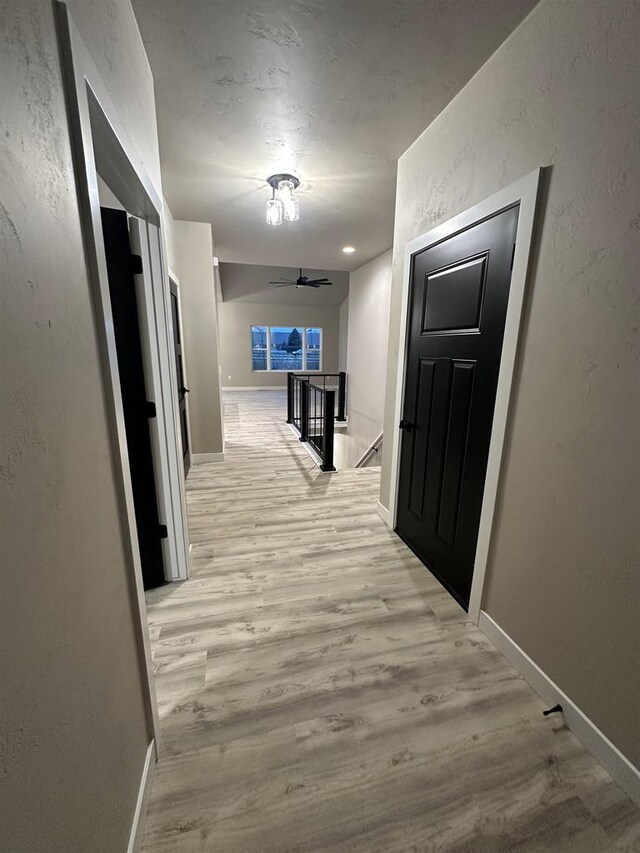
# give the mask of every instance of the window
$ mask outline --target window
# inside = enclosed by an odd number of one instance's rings
[[[305,353],[306,363],[305,370],[320,370],[321,362],[321,328],[306,328],[306,334]]]
[[[252,363],[252,370],[267,370],[267,347],[268,327],[251,326],[251,333]]]
[[[252,369],[256,371],[320,371],[322,364],[322,329],[315,327],[251,326],[251,347]]]
[[[303,333],[297,327],[270,327],[270,370],[301,371],[303,367]]]

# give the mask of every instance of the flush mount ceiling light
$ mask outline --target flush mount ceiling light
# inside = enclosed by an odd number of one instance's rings
[[[299,179],[293,175],[286,173],[271,175],[266,181],[272,189],[272,197],[267,201],[266,210],[266,223],[272,225],[280,225],[284,220],[291,221],[299,220],[299,202],[295,191],[300,183]]]
[[[349,245],[344,247],[343,247],[342,251],[346,254],[352,254],[356,251],[355,247]]]

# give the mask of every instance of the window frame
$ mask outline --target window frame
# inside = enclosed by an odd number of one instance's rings
[[[323,358],[324,338],[323,327],[316,326],[280,325],[273,326],[262,323],[250,323],[249,330],[251,369],[252,373],[283,373],[296,372],[314,374],[318,374],[322,373],[323,365]],[[271,366],[271,333],[273,328],[295,328],[301,330],[302,336],[302,369],[299,371],[291,371],[283,369],[273,369]],[[256,369],[253,364],[253,328],[261,328],[266,329],[266,369]],[[319,332],[320,343],[319,352],[320,356],[319,361],[319,367],[316,369],[307,369],[307,335],[308,329],[317,329]]]

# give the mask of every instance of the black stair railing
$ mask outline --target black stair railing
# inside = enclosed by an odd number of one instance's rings
[[[336,471],[333,462],[335,411],[335,390],[325,388],[303,379],[302,386],[303,414],[300,441],[307,441],[321,460],[320,468],[324,471]]]
[[[287,422],[292,424],[299,434],[300,441],[308,442],[320,459],[322,471],[336,471],[333,461],[335,420],[342,421],[346,420],[346,374],[342,372],[336,374],[307,374],[287,373]]]
[[[302,396],[301,385],[302,381],[307,380],[317,386],[321,386],[325,390],[335,390],[335,401],[334,405],[335,419],[340,422],[346,421],[346,373],[342,371],[334,374],[327,373],[321,374],[313,373],[309,374],[288,372],[287,377],[287,423],[291,423],[300,431],[301,394]]]

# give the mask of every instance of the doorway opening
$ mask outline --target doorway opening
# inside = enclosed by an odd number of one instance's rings
[[[108,278],[127,446],[143,584],[145,590],[163,585],[167,580],[163,544],[167,539],[167,526],[161,523],[158,506],[158,487],[155,462],[157,458],[158,433],[157,426],[157,405],[147,390],[148,383],[145,374],[145,348],[143,343],[139,308],[144,308],[144,287],[142,257],[133,251],[131,243],[144,231],[146,223],[129,217],[125,210],[101,207],[102,229]]]

